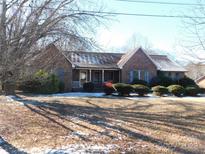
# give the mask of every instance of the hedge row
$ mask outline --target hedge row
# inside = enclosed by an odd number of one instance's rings
[[[128,96],[133,92],[137,94],[139,95],[137,96],[143,96],[151,92],[153,92],[153,94],[158,96],[162,96],[166,95],[171,94],[178,97],[183,96],[196,96],[201,93],[204,93],[204,90],[196,86],[182,87],[184,86],[178,85],[171,85],[167,87],[163,86],[156,86],[151,89],[147,86],[138,84],[130,85],[131,84],[118,83],[114,84],[110,83],[105,83],[104,87],[104,91],[106,95],[110,95],[116,92],[121,96]]]
[[[118,95],[123,96],[129,96],[130,94],[130,93],[134,92],[138,94],[139,96],[143,96],[149,93],[150,92],[150,88],[144,85],[137,84],[133,85],[128,84],[120,83],[113,84],[108,82],[104,84],[104,91],[106,95],[110,95],[115,92],[119,93],[118,94]]]
[[[197,85],[194,80],[191,79],[185,76],[185,77],[178,80],[174,80],[168,77],[164,76],[156,76],[158,77],[153,77],[150,82],[151,83],[145,82],[147,81],[135,79],[131,84],[139,84],[151,87],[157,86],[161,85],[159,86],[163,86],[167,87],[171,85],[180,85],[184,87],[193,86],[197,86]]]

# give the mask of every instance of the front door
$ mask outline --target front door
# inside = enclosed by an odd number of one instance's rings
[[[83,87],[83,85],[86,81],[87,83],[88,77],[88,75],[86,70],[80,70],[80,86]]]

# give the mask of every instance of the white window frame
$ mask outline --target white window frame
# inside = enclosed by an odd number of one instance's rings
[[[141,80],[141,70],[138,70],[138,79]]]
[[[139,70],[138,69],[130,71],[130,82],[132,82],[135,78],[139,80],[143,80],[149,82],[149,71],[145,70]],[[143,75],[145,76],[143,77],[142,75]],[[145,73],[143,74],[141,73]]]
[[[129,77],[130,84],[132,81],[133,83],[134,77],[134,70],[131,70],[129,74],[130,74]]]
[[[81,83],[81,75],[82,71],[84,73],[86,73],[86,82],[88,82],[88,71],[86,70],[80,70],[79,73],[79,87],[83,87],[83,85]]]
[[[145,71],[145,81],[148,82],[149,82],[149,71]]]

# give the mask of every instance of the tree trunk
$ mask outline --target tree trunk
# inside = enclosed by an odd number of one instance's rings
[[[6,95],[15,95],[15,82],[9,81],[7,81],[3,83],[2,86],[3,93]]]
[[[1,80],[0,82],[0,95],[4,94],[3,93],[3,86]]]

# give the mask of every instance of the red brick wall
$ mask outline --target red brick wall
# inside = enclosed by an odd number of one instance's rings
[[[64,77],[65,91],[71,91],[72,87],[72,66],[70,62],[66,59],[54,45],[50,45],[50,46],[45,49],[47,50],[45,50],[38,56],[34,62],[33,66],[32,64],[33,69],[37,70],[41,69],[45,70],[49,72],[52,72],[57,74],[58,69],[63,69],[64,73]]]
[[[79,81],[80,70],[76,69],[74,69],[73,72],[72,80],[75,81]]]
[[[130,79],[130,71],[135,70],[145,70],[149,72],[149,79],[150,79],[155,76],[157,75],[157,71],[156,67],[143,51],[140,48],[127,62],[123,67],[121,73],[121,81],[124,83],[129,83]]]

